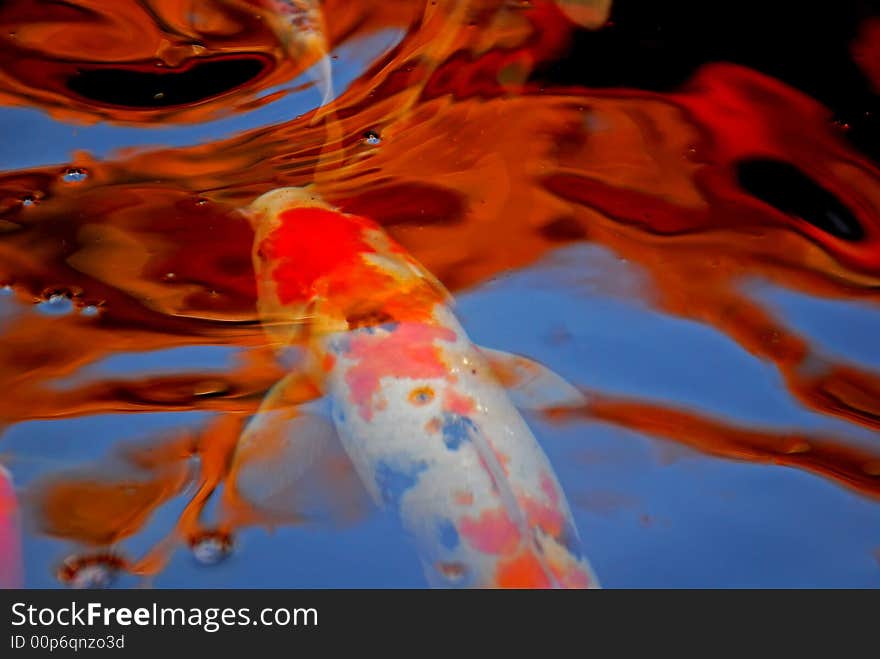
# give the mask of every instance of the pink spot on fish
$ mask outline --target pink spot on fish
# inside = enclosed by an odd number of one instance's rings
[[[462,517],[459,524],[460,535],[464,537],[475,549],[488,554],[508,554],[514,551],[520,543],[520,534],[518,529],[504,509],[486,510],[476,519],[466,516]]]
[[[444,393],[444,410],[462,416],[469,416],[473,411],[475,406],[472,398],[458,392],[453,388],[449,386]]]
[[[456,340],[456,333],[450,329],[421,323],[403,323],[393,327],[390,332],[355,333],[349,342],[348,355],[356,361],[346,372],[345,380],[351,391],[352,402],[358,407],[361,417],[368,421],[372,419],[374,398],[380,387],[380,380],[384,377],[423,379],[443,378],[449,370],[441,355],[441,349],[434,343],[437,339],[452,342]]]
[[[546,495],[548,499],[554,506],[558,506],[560,497],[560,495],[553,479],[548,473],[544,472],[541,476],[540,485],[542,492]]]

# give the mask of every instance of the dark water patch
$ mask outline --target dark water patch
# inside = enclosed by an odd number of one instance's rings
[[[831,193],[816,183],[799,169],[785,162],[769,159],[753,159],[740,162],[737,166],[737,176],[740,186],[754,196],[784,213],[800,218],[833,236],[845,240],[855,242],[864,238],[865,232],[851,211]]]
[[[67,82],[67,87],[76,94],[91,101],[110,105],[148,109],[184,105],[200,102],[233,90],[264,75],[271,65],[271,61],[261,55],[241,56],[194,60],[179,68],[156,67],[154,63],[114,67],[103,66],[91,68],[81,67]]]

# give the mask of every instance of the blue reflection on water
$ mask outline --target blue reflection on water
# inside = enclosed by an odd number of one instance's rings
[[[534,415],[528,418],[556,469],[573,508],[578,528],[603,584],[610,587],[880,586],[880,569],[872,555],[879,544],[880,506],[835,484],[799,470],[715,459],[668,442],[599,423],[549,424]],[[620,265],[594,247],[573,247],[550,256],[542,263],[462,295],[457,307],[463,323],[477,343],[532,356],[576,383],[611,391],[656,398],[746,423],[842,432],[867,439],[871,433],[799,408],[780,385],[772,369],[711,328],[661,315],[637,298],[624,298],[622,290],[603,287],[602,280],[620,283]],[[153,582],[156,586],[211,587],[422,587],[425,582],[415,554],[397,522],[388,514],[376,512],[348,528],[285,527],[270,533],[259,528],[244,531],[231,558],[217,567],[201,568],[184,548]],[[93,460],[107,454],[116,442],[140,438],[157,430],[204,422],[207,414],[110,415],[61,421],[30,422],[13,427],[4,439],[5,450],[17,457],[14,466],[20,484],[47,469],[43,459],[67,465]],[[29,534],[26,540],[27,586],[54,586],[49,567],[66,555],[64,544]],[[143,551],[172,527],[186,497],[161,509],[140,537],[123,543],[133,554]],[[148,368],[179,367],[184,359],[201,368],[213,349],[182,348],[164,352],[163,360],[151,360]],[[593,264],[596,286],[591,290],[561,276],[572,258]],[[121,361],[123,369],[137,365]]]
[[[91,125],[68,124],[53,119],[40,110],[29,108],[5,108],[1,112],[4,134],[0,146],[0,169],[27,168],[67,162],[74,150],[85,149],[98,158],[107,157],[119,148],[158,146],[182,147],[225,138],[253,128],[289,121],[314,109],[321,100],[320,92],[314,88],[301,92],[288,93],[281,98],[247,113],[235,114],[200,124],[172,125],[159,124],[140,126],[99,123]],[[333,54],[338,57],[333,62],[333,86],[337,93],[362,74],[366,65],[378,59],[400,40],[402,34],[399,30],[385,29],[351,44],[340,46]],[[314,72],[307,71],[293,81],[262,92],[266,96],[285,89],[291,90],[314,80]]]

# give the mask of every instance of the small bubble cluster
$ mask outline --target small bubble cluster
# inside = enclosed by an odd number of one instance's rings
[[[66,559],[57,571],[57,577],[62,584],[75,589],[92,589],[105,588],[111,585],[117,576],[119,571],[124,568],[124,561],[119,557],[113,554],[99,554],[90,556],[72,556]]]
[[[192,552],[193,556],[198,563],[206,566],[215,565],[223,561],[231,554],[233,546],[232,537],[227,533],[217,530],[212,531],[205,531],[198,535],[190,539],[189,545]]]
[[[54,316],[65,315],[71,312],[75,305],[68,294],[57,292],[48,295],[44,300],[37,303],[37,310],[44,314]]]
[[[84,168],[73,167],[65,170],[62,179],[65,183],[78,183],[84,181],[88,178],[88,173]]]

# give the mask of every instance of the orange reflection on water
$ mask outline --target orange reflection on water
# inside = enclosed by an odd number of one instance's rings
[[[644,294],[660,311],[710,325],[779,370],[789,391],[807,408],[876,430],[880,427],[880,375],[856,365],[834,362],[742,290],[744,278],[755,277],[820,298],[877,303],[880,268],[880,171],[845,142],[826,109],[805,95],[757,72],[726,64],[707,65],[684,89],[670,93],[542,87],[528,80],[535,65],[563,54],[573,25],[555,2],[384,2],[327,0],[324,6],[330,49],[388,26],[407,30],[402,42],[328,106],[307,115],[198,146],[123,154],[105,161],[80,152],[69,165],[87,173],[84,181],[65,180],[66,167],[46,167],[0,175],[0,283],[10,283],[22,307],[5,325],[0,350],[0,417],[4,423],[117,411],[210,410],[225,412],[205,436],[225,437],[182,452],[201,458],[198,478],[183,466],[181,452],[161,450],[144,479],[120,503],[90,511],[90,522],[71,526],[63,503],[99,499],[98,492],[121,485],[84,479],[54,482],[40,514],[48,533],[91,544],[111,544],[137,531],[155,508],[196,481],[197,491],[174,537],[195,535],[204,502],[225,478],[235,429],[282,372],[268,348],[255,311],[250,226],[236,210],[270,188],[314,182],[329,202],[375,219],[453,292],[478,285],[501,272],[529,265],[554,248],[577,241],[599,244],[643,270],[651,287]],[[124,122],[198,121],[253,107],[258,94],[301,73],[309,63],[292,61],[247,2],[168,1],[52,4],[15,0],[0,11],[0,103],[40,106],[59,118]],[[730,458],[784,464],[824,475],[874,497],[880,486],[877,454],[837,438],[810,438],[743,429],[690,412],[599,397],[585,414]],[[95,102],[72,92],[64,76],[85,64],[135,71],[157,62],[173,76],[210,60],[244,58],[265,63],[261,73],[190,104],[145,108]],[[68,378],[114,354],[200,344],[240,346],[239,366],[221,375],[198,373],[69,383]],[[744,163],[786,163],[849,209],[843,226],[825,225],[797,209],[780,209],[744,188]],[[77,312],[48,318],[26,307],[54,295],[71,297]],[[864,39],[856,49],[869,71],[873,52]],[[239,505],[238,524],[262,523]],[[152,571],[162,560],[149,555],[139,569]],[[380,144],[363,140],[373,130]]]

